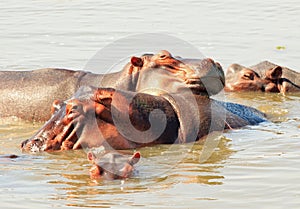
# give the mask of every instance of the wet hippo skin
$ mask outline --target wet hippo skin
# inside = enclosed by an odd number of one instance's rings
[[[184,95],[184,93],[158,96],[141,93],[136,93],[128,91],[122,91],[109,88],[97,88],[91,87],[90,94],[80,98],[69,100],[62,104],[54,112],[50,120],[33,136],[22,143],[21,148],[25,151],[44,151],[63,150],[103,146],[107,149],[129,149],[158,144],[185,143],[199,140],[208,134],[215,131],[222,131],[225,129],[242,127],[246,125],[254,125],[266,121],[264,114],[253,108],[238,104],[232,103],[228,103],[214,100],[204,95]]]
[[[51,106],[54,99],[66,100],[66,99],[71,97],[78,88],[80,79],[85,75],[85,73],[63,69],[58,69],[51,68],[47,69],[43,69],[32,71],[0,71],[0,117],[14,116],[31,121],[35,120],[38,121],[43,121],[48,119],[50,115],[49,108]]]
[[[0,71],[0,117],[15,116],[30,121],[46,121],[51,117],[50,108],[54,100],[59,100],[64,101],[72,97],[77,90],[83,86],[110,87],[131,91],[140,91],[151,88],[161,88],[169,92],[178,92],[182,88],[190,87],[195,94],[207,94],[212,95],[216,94],[223,89],[225,81],[224,73],[221,66],[211,59],[192,59],[174,58],[168,51],[164,50],[156,54],[146,54],[139,57],[132,57],[120,72],[103,75],[94,74],[89,72],[52,68],[29,71]],[[152,80],[156,80],[155,84]]]
[[[132,176],[135,170],[134,165],[139,161],[141,156],[139,152],[134,152],[131,156],[127,154],[115,151],[105,151],[102,153],[94,153],[93,151],[89,151],[87,155],[88,160],[92,163],[92,166],[89,171],[91,179],[100,180],[106,180],[123,179],[128,178]]]
[[[277,65],[268,61],[264,61],[248,68],[238,64],[233,64],[228,67],[226,75],[226,80],[225,91],[246,91],[269,92],[273,92],[277,93],[279,92],[283,94],[290,92],[300,92],[300,73],[292,70],[288,68]]]

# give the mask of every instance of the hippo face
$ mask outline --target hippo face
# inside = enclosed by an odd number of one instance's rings
[[[41,151],[65,150],[81,148],[81,146],[87,144],[91,147],[99,146],[103,144],[104,138],[115,139],[119,139],[115,129],[109,124],[112,120],[110,111],[108,106],[112,99],[106,98],[101,99],[101,103],[95,101],[95,96],[93,92],[96,91],[96,88],[89,87],[87,91],[85,88],[84,96],[71,99],[64,102],[54,101],[51,108],[52,116],[33,137],[23,142],[21,146],[22,150],[34,152]],[[111,95],[110,88],[105,91],[106,96]],[[99,128],[104,131],[99,132]],[[117,141],[121,143],[120,139],[115,141]]]
[[[130,177],[133,173],[135,169],[134,166],[140,159],[140,153],[136,152],[131,156],[112,151],[109,151],[98,155],[92,152],[88,152],[87,157],[89,161],[93,164],[90,170],[90,175],[91,179],[111,180],[118,179],[124,179]]]
[[[226,82],[225,91],[240,91],[275,92],[281,92],[282,90],[282,82],[281,78],[282,72],[282,68],[279,66],[267,70],[264,77],[260,77],[256,72],[249,68],[246,68],[242,66],[236,64],[232,64],[228,69],[226,76]]]
[[[163,92],[174,93],[180,93],[187,90],[191,90],[195,94],[206,94],[213,95],[219,93],[224,88],[225,78],[223,70],[219,64],[208,58],[203,60],[197,59],[192,59],[174,58],[168,51],[164,50],[154,55],[149,54],[138,57],[131,57],[130,63],[125,68],[126,70],[132,77],[136,92],[147,92],[148,94],[157,95],[163,94]]]

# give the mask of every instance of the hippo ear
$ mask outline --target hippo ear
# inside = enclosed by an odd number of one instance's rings
[[[95,154],[91,152],[88,152],[87,155],[87,159],[90,161],[94,161],[95,157]]]
[[[277,66],[273,68],[268,70],[266,73],[266,78],[268,78],[272,80],[275,80],[281,78],[282,74],[282,67],[278,66]]]
[[[133,56],[132,58],[131,56],[131,64],[136,67],[142,67],[143,65],[143,60],[141,58]]]
[[[139,161],[141,156],[140,153],[141,152],[135,152],[130,158],[128,162],[130,165],[134,165],[135,164],[139,162],[137,161]]]

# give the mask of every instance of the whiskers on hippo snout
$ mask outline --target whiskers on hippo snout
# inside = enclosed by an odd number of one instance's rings
[[[71,123],[66,126],[63,127],[62,124],[56,124],[60,127],[58,128],[54,128],[47,130],[43,130],[37,134],[33,137],[24,141],[21,143],[21,147],[22,151],[33,152],[38,152],[52,150],[66,150],[73,149],[76,145],[77,149],[80,145],[77,145],[78,139],[81,132],[81,128],[82,126],[80,122],[76,121],[72,121]]]

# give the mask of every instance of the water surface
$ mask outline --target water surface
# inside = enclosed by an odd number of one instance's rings
[[[224,132],[217,147],[211,157],[206,162],[198,162],[204,145],[200,143],[193,146],[187,145],[159,146],[140,149],[143,157],[138,166],[139,174],[132,178],[124,181],[96,182],[89,179],[88,174],[89,164],[82,150],[68,152],[31,154],[21,153],[19,149],[20,142],[32,135],[43,124],[37,123],[30,123],[13,119],[0,119],[0,155],[13,153],[22,156],[16,159],[0,158],[0,200],[2,208],[93,208],[182,208],[299,208],[300,204],[300,141],[300,132],[299,94],[284,96],[277,94],[239,94],[229,93],[223,99],[256,107],[266,113],[271,121],[255,126]],[[279,1],[239,1],[235,0],[225,1],[216,0],[204,1],[167,2],[163,1],[131,2],[114,1],[110,2],[69,0],[41,1],[20,1],[16,0],[9,3],[0,2],[0,41],[1,47],[0,70],[30,70],[45,67],[63,67],[71,69],[82,69],[90,58],[100,49],[115,40],[134,34],[153,32],[169,34],[187,41],[200,50],[203,54],[220,62],[225,70],[229,64],[236,62],[248,66],[266,59],[299,71],[300,41],[300,5],[297,0]]]

